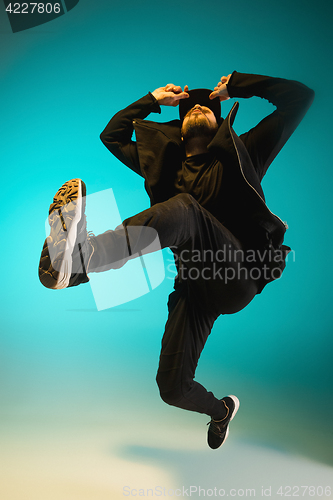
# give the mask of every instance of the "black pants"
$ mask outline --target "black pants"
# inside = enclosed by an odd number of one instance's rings
[[[168,404],[216,417],[223,417],[225,412],[224,405],[201,385],[193,380],[199,358],[216,318],[221,314],[231,314],[243,309],[254,297],[258,289],[256,281],[251,278],[244,262],[244,254],[241,242],[236,238],[206,210],[199,205],[190,194],[182,194],[156,205],[124,221],[122,226],[91,239],[95,250],[88,271],[100,271],[123,266],[133,255],[153,250],[152,242],[154,231],[150,232],[145,228],[152,228],[157,231],[162,248],[171,247],[174,253],[179,272],[174,292],[170,294],[168,304],[169,314],[164,333],[157,377],[157,381],[162,399]]]

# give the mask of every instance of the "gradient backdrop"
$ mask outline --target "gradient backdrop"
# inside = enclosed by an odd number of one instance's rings
[[[1,148],[1,253],[0,416],[1,500],[115,500],[136,495],[169,496],[179,488],[225,489],[227,496],[246,496],[246,488],[255,488],[257,497],[269,496],[282,499],[289,491],[286,487],[315,486],[315,498],[326,496],[318,486],[333,488],[332,265],[332,37],[331,32],[332,4],[327,1],[278,0],[185,2],[83,0],[62,18],[13,35],[2,4],[0,28]],[[90,284],[57,292],[43,288],[37,278],[37,266],[45,234],[44,224],[53,195],[62,183],[75,176],[85,180],[89,194],[112,187],[122,219],[149,206],[142,180],[113,158],[100,141],[98,136],[114,113],[148,92],[170,82],[182,86],[211,87],[233,70],[297,79],[316,90],[316,98],[309,113],[271,167],[263,183],[269,207],[290,225],[285,240],[295,251],[295,262],[290,262],[281,280],[271,284],[242,313],[218,319],[200,361],[196,377],[219,397],[235,393],[242,403],[225,448],[214,452],[206,446],[207,417],[169,407],[160,400],[155,380],[161,338],[167,314],[166,301],[172,287],[172,273],[151,293],[122,306],[97,312]],[[234,129],[240,134],[275,108],[268,103],[256,98],[241,101]],[[163,114],[152,118],[164,121],[177,116],[177,109],[163,108]],[[223,105],[224,116],[233,104],[232,99]],[[192,490],[192,498],[199,498],[199,491]]]

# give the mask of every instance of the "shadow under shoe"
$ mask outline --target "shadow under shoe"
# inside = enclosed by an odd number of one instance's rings
[[[54,198],[49,210],[49,222],[51,230],[49,238],[48,236],[44,243],[39,265],[39,278],[41,282],[45,287],[53,289],[59,289],[78,285],[89,281],[87,274],[87,269],[94,249],[89,239],[86,228],[85,204],[86,196],[86,188],[84,182],[79,179],[74,179],[67,182],[59,189]]]
[[[238,410],[240,404],[238,398],[235,396],[232,395],[225,397],[221,400],[224,404],[227,411],[226,415],[223,419],[219,420],[215,420],[212,418],[210,422],[206,425],[209,425],[207,440],[209,447],[213,449],[217,449],[224,443],[228,436],[229,432],[229,424],[234,417]]]

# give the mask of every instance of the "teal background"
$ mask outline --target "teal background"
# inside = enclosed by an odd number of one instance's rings
[[[61,18],[24,32],[13,34],[3,9],[0,15],[1,161],[1,247],[0,432],[5,478],[3,499],[123,499],[122,486],[153,487],[148,472],[176,487],[199,481],[207,486],[256,487],[267,485],[320,484],[333,487],[332,312],[332,159],[332,66],[331,3],[324,1],[254,1],[157,3],[149,0],[120,2],[80,0],[77,6]],[[166,406],[159,398],[155,379],[161,338],[167,315],[166,302],[172,287],[172,272],[152,293],[116,308],[97,312],[89,284],[57,292],[41,287],[36,273],[44,237],[44,223],[52,197],[62,183],[77,176],[85,180],[89,194],[112,187],[123,219],[149,206],[142,180],[111,156],[98,136],[114,113],[153,89],[170,82],[191,87],[214,87],[221,77],[234,71],[256,73],[298,80],[316,90],[315,102],[302,123],[272,165],[263,183],[269,207],[290,225],[285,240],[295,251],[295,262],[290,261],[282,279],[269,285],[246,309],[235,315],[219,318],[200,361],[196,378],[221,398],[228,393],[237,394],[242,404],[224,449],[214,453],[206,448],[206,417]],[[275,108],[268,103],[256,98],[241,101],[235,125],[237,134],[246,131]],[[152,118],[164,121],[177,116],[177,110],[163,108],[163,113]],[[226,115],[235,100],[224,103],[222,114]]]

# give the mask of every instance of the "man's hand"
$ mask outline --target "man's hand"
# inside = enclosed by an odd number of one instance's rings
[[[160,105],[171,106],[178,106],[180,99],[189,98],[188,90],[188,86],[185,86],[183,92],[181,87],[173,84],[168,84],[164,87],[161,87],[155,90],[152,94]]]
[[[229,76],[223,76],[219,82],[218,83],[216,87],[214,87],[214,91],[210,94],[209,98],[212,99],[219,97],[220,101],[222,101],[226,100],[230,98],[228,94],[227,85],[231,76],[231,74],[227,75]]]

